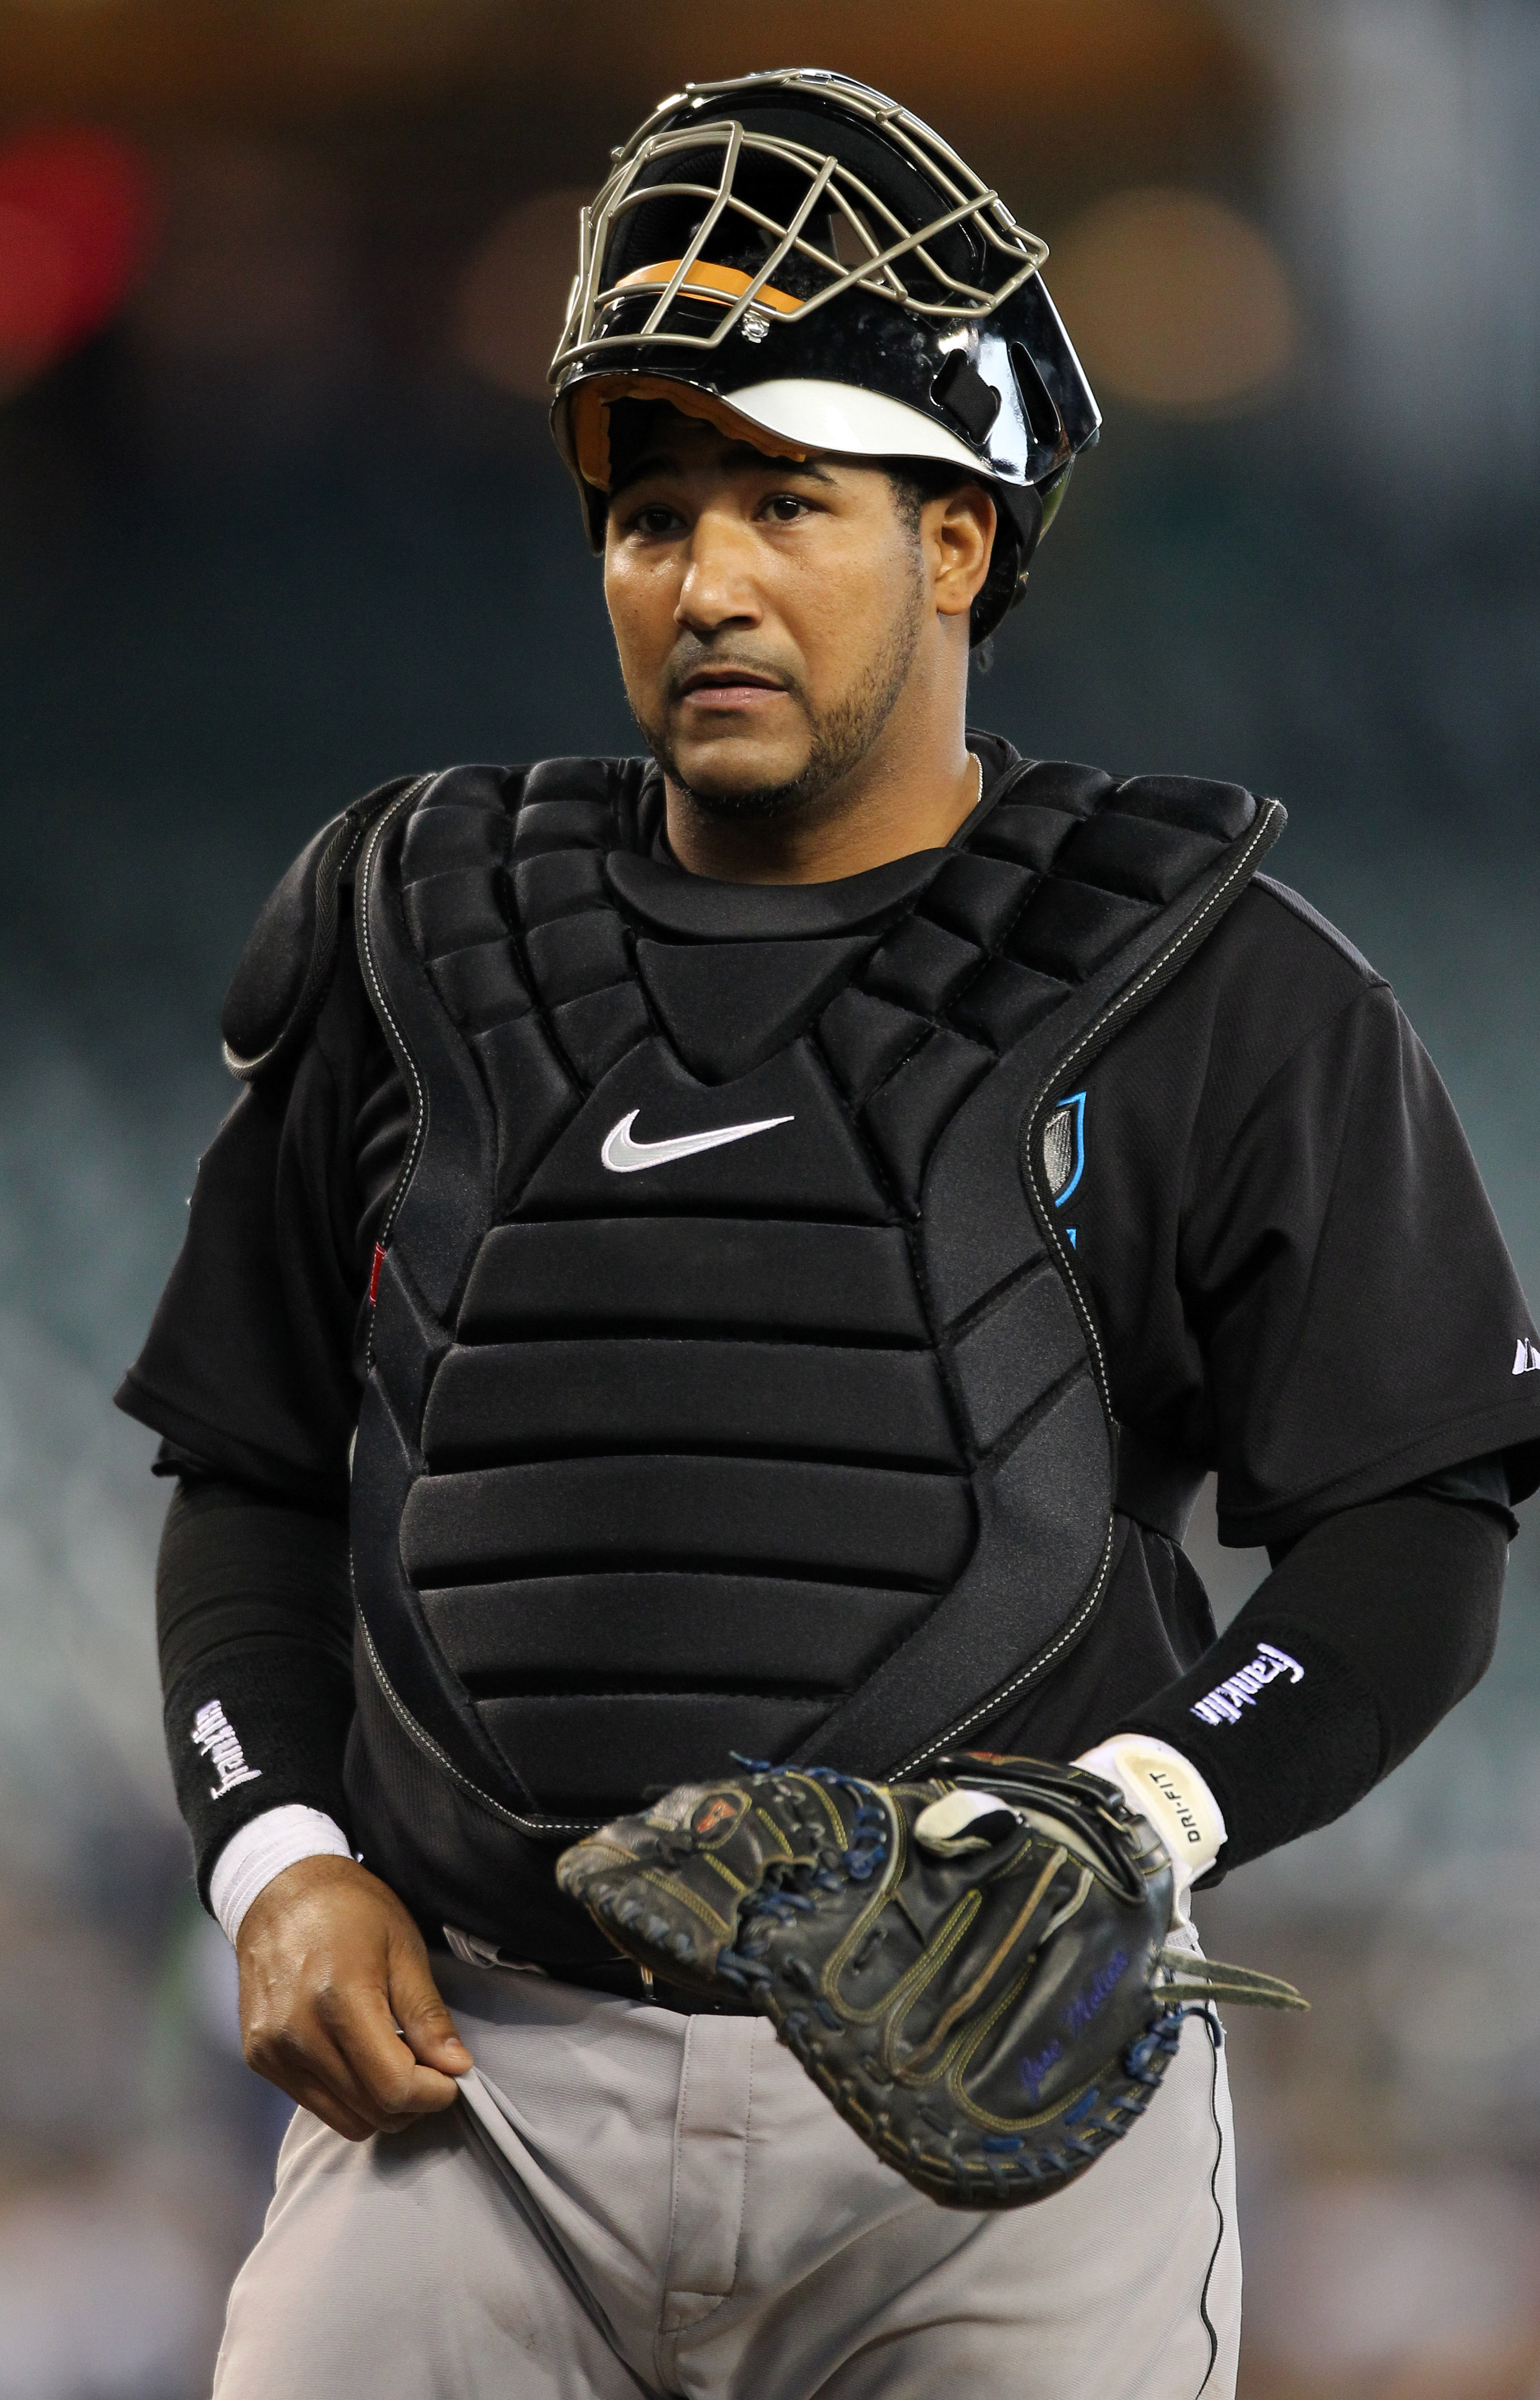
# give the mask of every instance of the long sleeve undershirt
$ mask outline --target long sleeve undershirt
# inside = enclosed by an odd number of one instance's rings
[[[270,1808],[295,1803],[314,1807],[347,1826],[341,1766],[353,1708],[352,1612],[346,1528],[335,1519],[274,1501],[231,1480],[180,1480],[162,1532],[157,1576],[157,1630],[168,1746],[179,1804],[193,1841],[199,1893],[207,1901],[211,1868],[231,1833]]]

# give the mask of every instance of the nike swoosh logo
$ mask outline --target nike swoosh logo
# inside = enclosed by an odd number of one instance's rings
[[[728,1145],[794,1120],[788,1115],[734,1125],[705,1131],[652,1141],[634,1140],[631,1130],[640,1111],[633,1111],[617,1123],[602,1144],[601,1156],[605,1168],[619,1174],[635,1173]]]

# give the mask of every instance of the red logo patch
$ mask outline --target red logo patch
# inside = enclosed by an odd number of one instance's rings
[[[706,1838],[736,1824],[743,1813],[745,1803],[743,1795],[732,1796],[719,1793],[709,1799],[698,1812],[692,1825],[692,1831],[698,1838]]]

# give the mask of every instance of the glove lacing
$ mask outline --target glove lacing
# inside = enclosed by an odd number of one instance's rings
[[[770,1917],[784,1925],[815,1910],[812,1888],[838,1892],[846,1880],[865,1883],[885,1862],[889,1853],[889,1820],[886,1809],[867,1797],[869,1786],[833,1768],[813,1767],[798,1770],[806,1779],[854,1796],[856,1803],[847,1847],[838,1851],[825,1844],[815,1855],[816,1862],[806,1860],[768,1861],[761,1885],[741,1903],[737,1943],[718,1954],[715,1970],[743,1991],[750,1984],[768,1984],[773,1977],[744,1942],[745,1931],[752,1935],[754,1920]],[[733,1752],[733,1761],[754,1775],[777,1775],[771,1763],[753,1760]],[[838,2019],[821,2002],[830,2025],[838,2026]]]

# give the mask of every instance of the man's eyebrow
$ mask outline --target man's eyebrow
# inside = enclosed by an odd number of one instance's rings
[[[719,462],[725,469],[763,468],[832,485],[837,479],[813,461],[798,461],[790,457],[773,457],[746,443],[733,443],[721,453]],[[630,463],[611,481],[607,498],[612,502],[627,488],[650,477],[689,471],[677,455],[660,449]]]
[[[618,474],[612,474],[607,497],[612,501],[627,487],[650,476],[679,470],[679,460],[666,453],[653,453],[629,464]]]

